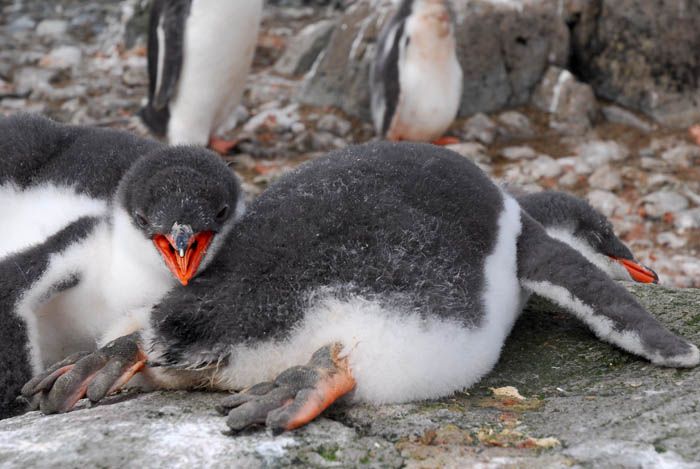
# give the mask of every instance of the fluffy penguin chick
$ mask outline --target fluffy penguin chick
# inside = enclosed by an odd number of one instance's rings
[[[380,35],[376,48],[376,55],[370,70],[371,109],[376,132],[390,140],[432,141],[441,137],[455,119],[460,104],[462,89],[462,71],[457,58],[454,27],[448,2],[444,0],[403,0],[394,16],[387,22]]]
[[[149,88],[148,103],[140,114],[145,124],[157,135],[166,135],[171,144],[210,145],[214,150],[225,153],[236,144],[216,138],[215,133],[229,118],[240,102],[253,57],[262,13],[262,0],[233,0],[217,3],[215,7],[208,0],[156,0],[152,7],[149,30],[148,49]]]
[[[240,193],[237,179],[214,153],[194,147],[173,147],[147,142],[122,132],[57,124],[41,117],[21,116],[0,121],[4,139],[17,145],[2,144],[5,158],[0,166],[0,202],[3,224],[15,236],[10,236],[11,246],[0,245],[0,319],[3,323],[0,381],[4,393],[0,415],[12,412],[19,388],[31,375],[74,352],[88,350],[139,328],[146,320],[150,307],[179,282],[187,285],[214,257],[223,236],[234,224]]]
[[[387,142],[344,148],[300,167],[263,192],[231,232],[219,255],[191,287],[172,291],[153,309],[149,327],[139,336],[122,337],[96,355],[82,359],[44,395],[56,410],[76,386],[87,386],[90,399],[100,398],[107,386],[101,382],[93,388],[90,362],[113,354],[113,349],[130,350],[117,356],[129,364],[138,353],[148,354],[150,376],[162,387],[210,386],[221,389],[245,389],[224,401],[219,409],[228,415],[228,426],[236,431],[254,423],[267,423],[275,432],[295,428],[313,419],[336,399],[354,389],[354,399],[372,403],[403,402],[445,396],[475,383],[495,366],[503,344],[520,311],[522,294],[535,292],[558,303],[583,321],[602,339],[663,366],[695,366],[699,359],[698,348],[665,329],[622,287],[569,246],[553,238],[470,161],[446,149],[431,145]],[[27,396],[37,391],[36,382],[24,389]],[[109,383],[110,370],[101,370],[101,379]]]
[[[609,220],[584,200],[563,192],[551,191],[538,192],[517,197],[518,202],[527,213],[544,226],[548,235],[571,246],[615,280],[630,280],[643,283],[658,283],[659,277],[654,271],[635,260],[631,251],[615,234]]]

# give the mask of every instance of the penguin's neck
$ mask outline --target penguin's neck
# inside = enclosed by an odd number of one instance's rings
[[[107,296],[115,309],[126,310],[151,304],[158,301],[163,295],[178,283],[166,266],[151,240],[147,239],[132,223],[127,213],[120,206],[114,206],[110,220],[111,229],[107,230],[109,239],[107,246],[108,250],[103,277],[103,287],[111,293]]]

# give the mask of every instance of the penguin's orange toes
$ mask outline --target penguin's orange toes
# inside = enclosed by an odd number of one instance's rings
[[[347,357],[339,358],[343,346],[335,342],[316,351],[306,366],[295,366],[284,371],[272,382],[261,383],[225,399],[217,409],[224,414],[228,412],[227,424],[233,431],[239,431],[256,424],[264,424],[276,434],[303,426],[314,419],[336,400],[353,390],[356,384],[349,368]]]
[[[217,137],[213,135],[209,137],[210,139],[208,144],[209,148],[223,156],[228,154],[232,152],[241,141],[238,139],[228,140]]]
[[[94,353],[82,352],[71,356],[53,366],[27,383],[22,390],[23,397],[28,398],[40,393],[39,406],[42,412],[47,414],[70,411],[80,399],[86,396],[95,403],[125,385],[131,377],[145,366],[146,357],[139,344],[138,334],[134,333],[117,339]]]

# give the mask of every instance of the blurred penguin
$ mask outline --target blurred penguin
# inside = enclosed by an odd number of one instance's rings
[[[376,132],[390,140],[434,141],[438,143],[453,143],[438,140],[450,126],[458,112],[462,91],[462,71],[457,58],[454,22],[452,12],[447,0],[402,0],[397,11],[386,24],[379,37],[376,55],[370,71],[371,102],[373,119]]]
[[[140,112],[142,120],[155,134],[167,136],[169,144],[184,144],[207,145],[221,154],[227,153],[238,143],[217,138],[216,133],[240,103],[254,54],[262,11],[263,0],[231,0],[224,2],[209,2],[205,0],[155,0],[152,8],[149,28],[148,51],[149,90],[148,103]]]

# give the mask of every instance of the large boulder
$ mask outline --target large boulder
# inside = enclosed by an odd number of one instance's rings
[[[471,467],[475,465],[526,467],[690,467],[700,456],[700,369],[680,370],[657,367],[596,340],[591,332],[570,316],[548,303],[535,300],[513,329],[496,369],[475,387],[445,399],[401,405],[334,405],[324,416],[302,429],[275,437],[258,428],[233,436],[226,432],[225,420],[213,410],[222,395],[214,393],[160,392],[142,395],[120,395],[101,405],[59,415],[44,416],[34,412],[0,422],[0,467],[275,467],[291,465],[353,467]],[[668,327],[700,344],[700,290],[675,290],[657,286],[627,285],[640,301]]]
[[[596,0],[587,2],[572,21],[574,70],[593,86],[597,95],[643,112],[665,125],[684,126],[700,120],[700,29],[700,2],[692,0]]]

